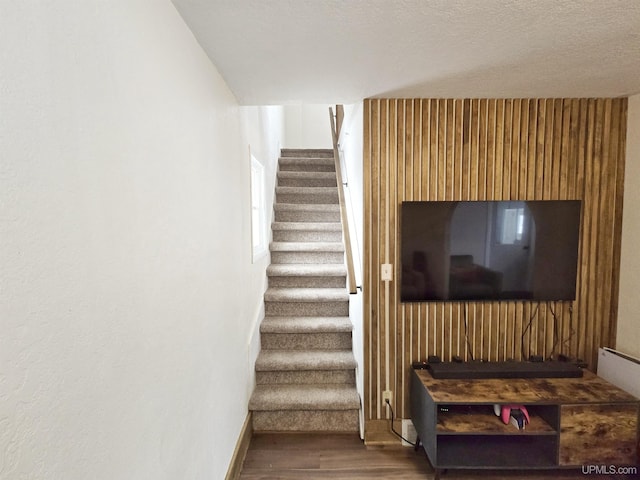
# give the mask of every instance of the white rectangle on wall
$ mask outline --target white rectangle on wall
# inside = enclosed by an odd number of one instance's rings
[[[599,354],[597,374],[602,378],[633,395],[640,398],[640,359],[625,354],[609,348],[599,348]]]

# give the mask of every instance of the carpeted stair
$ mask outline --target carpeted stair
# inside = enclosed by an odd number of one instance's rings
[[[267,270],[269,286],[265,294],[265,317],[261,325],[261,351],[256,362],[256,387],[250,401],[254,431],[292,431],[311,432],[334,431],[357,432],[360,402],[355,385],[355,359],[352,351],[351,324],[349,317],[349,295],[346,288],[346,273],[333,150],[284,150],[280,157],[272,228],[271,263]]]

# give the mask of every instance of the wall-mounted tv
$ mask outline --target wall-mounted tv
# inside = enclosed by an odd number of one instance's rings
[[[402,302],[453,301],[488,301],[511,300],[558,301],[575,300],[580,230],[581,202],[577,200],[545,200],[541,201],[436,201],[402,202],[400,215],[401,229],[401,251],[400,294]]]

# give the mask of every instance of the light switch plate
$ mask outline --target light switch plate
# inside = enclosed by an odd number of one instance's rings
[[[392,264],[382,264],[381,267],[381,280],[384,281],[392,281],[393,277],[393,275]]]

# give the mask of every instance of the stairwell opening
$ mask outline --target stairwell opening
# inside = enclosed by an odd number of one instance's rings
[[[272,262],[267,269],[268,287],[264,297],[265,315],[260,328],[261,351],[256,361],[256,387],[250,401],[254,431],[358,432],[360,401],[356,388],[355,376],[356,364],[352,346],[352,325],[349,315],[349,295],[346,282],[347,274],[333,150],[283,150],[279,162],[270,248]]]

